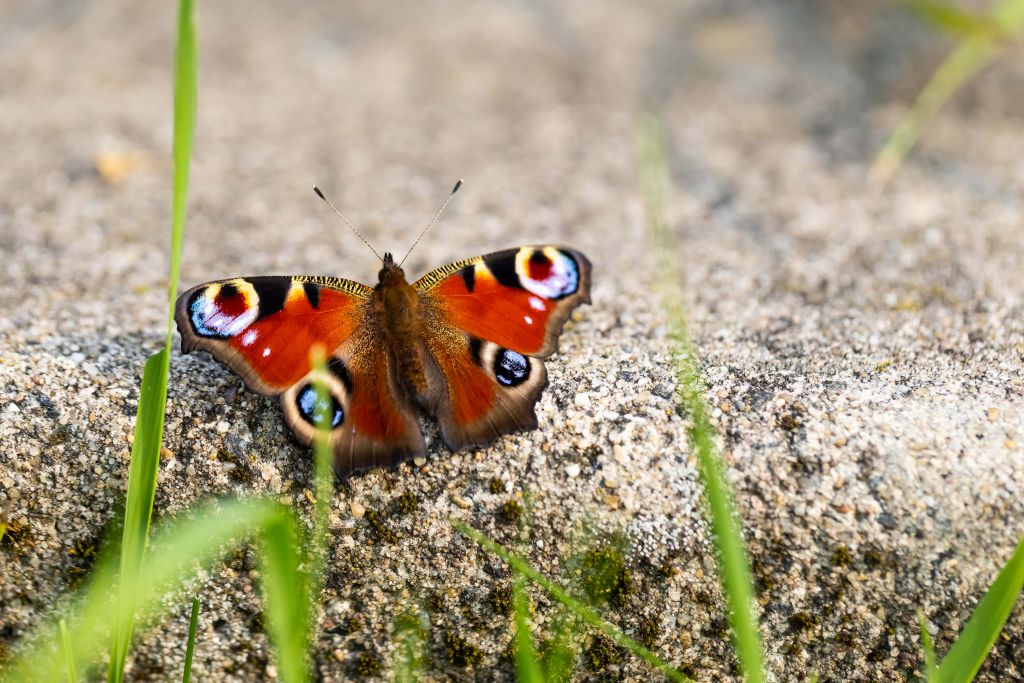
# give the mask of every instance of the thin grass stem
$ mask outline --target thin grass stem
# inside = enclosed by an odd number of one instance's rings
[[[604,619],[580,600],[570,595],[562,588],[536,570],[523,558],[507,550],[465,523],[453,520],[452,524],[457,530],[476,542],[485,549],[499,557],[515,571],[533,582],[591,626],[612,640],[617,644],[624,647],[672,681],[686,681],[690,680],[641,644],[633,640],[617,627]]]
[[[60,633],[63,653],[65,658],[66,674],[68,683],[77,683],[77,668],[73,651],[71,639],[66,624],[66,620],[62,618],[59,623]]]
[[[194,596],[192,603],[188,636],[183,672],[182,683],[190,683],[191,677],[191,671],[195,648],[198,624],[198,619],[200,608],[200,601],[198,596]]]
[[[698,471],[704,490],[723,590],[729,606],[729,619],[742,672],[747,682],[758,683],[764,680],[763,656],[749,567],[742,532],[725,469],[714,442],[714,430],[705,407],[703,382],[700,375],[696,350],[690,335],[677,260],[677,246],[665,218],[665,205],[669,182],[662,129],[657,118],[650,117],[643,122],[640,133],[641,171],[648,229],[658,255],[657,278],[674,358],[680,402],[690,416],[689,439],[698,460]]]

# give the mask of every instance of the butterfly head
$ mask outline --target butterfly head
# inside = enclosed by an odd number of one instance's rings
[[[395,261],[391,252],[386,252],[382,260],[383,266],[378,275],[380,285],[386,285],[398,282],[405,282],[405,277],[404,272],[400,266]]]

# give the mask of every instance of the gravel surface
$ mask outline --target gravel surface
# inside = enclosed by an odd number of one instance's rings
[[[623,563],[606,616],[703,681],[736,676],[685,427],[673,403],[674,386],[639,193],[635,132],[643,110],[665,113],[674,190],[669,208],[713,412],[749,538],[769,667],[775,680],[905,680],[920,667],[916,610],[923,609],[944,652],[1024,530],[1024,248],[1023,61],[1019,47],[956,98],[888,189],[872,191],[863,181],[872,155],[949,44],[883,2],[754,3],[468,2],[259,5],[232,0],[200,6],[200,103],[182,285],[241,274],[332,274],[373,283],[375,258],[309,191],[316,181],[381,250],[403,251],[459,176],[467,184],[406,265],[409,275],[499,247],[561,241],[583,250],[594,264],[593,306],[579,309],[548,366],[551,384],[538,406],[539,429],[476,452],[450,454],[429,423],[426,462],[353,477],[332,500],[332,542],[316,663],[324,681],[388,671],[397,616],[419,604],[429,615],[427,666],[432,680],[509,680],[508,570],[450,527],[453,516],[518,549],[550,577],[588,563],[587,546]],[[0,7],[0,251],[0,502],[13,529],[0,543],[0,661],[88,570],[124,488],[142,364],[165,334],[173,10],[134,2],[87,3],[15,2]],[[270,494],[310,515],[310,451],[293,441],[275,400],[255,396],[210,357],[174,353],[155,516],[165,519],[213,496]],[[195,672],[199,680],[252,680],[276,677],[261,619],[252,549],[205,576]],[[161,626],[146,634],[129,661],[132,680],[173,680],[182,664],[189,605],[184,597]],[[648,668],[587,635],[578,679],[649,680]],[[978,680],[1024,679],[1024,614],[1018,606]],[[535,592],[535,628],[547,633],[558,612]],[[520,508],[529,512],[530,536],[518,540],[514,520]]]

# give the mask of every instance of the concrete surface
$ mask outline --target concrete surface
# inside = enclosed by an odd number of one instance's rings
[[[871,156],[950,43],[884,3],[758,3],[464,2],[259,5],[232,0],[200,6],[200,104],[182,285],[234,275],[310,273],[374,281],[374,257],[309,191],[316,181],[380,249],[404,250],[458,176],[467,184],[407,264],[410,275],[492,249],[541,241],[572,243],[594,262],[594,300],[565,331],[539,411],[540,429],[473,453],[451,454],[430,427],[427,463],[355,477],[333,500],[331,556],[315,666],[326,681],[389,665],[396,616],[419,603],[430,613],[428,673],[435,680],[508,680],[510,624],[496,597],[509,585],[505,568],[449,527],[449,517],[464,519],[503,543],[516,544],[507,502],[531,496],[533,531],[520,550],[551,577],[570,566],[574,548],[624,538],[629,589],[604,614],[701,680],[731,680],[735,673],[683,419],[677,412],[639,192],[635,135],[639,113],[660,110],[667,119],[674,190],[670,206],[696,339],[754,562],[768,664],[775,680],[903,680],[920,668],[916,610],[923,609],[944,652],[1024,530],[1024,306],[1022,82],[1020,47],[956,97],[888,190],[872,192],[863,182]],[[0,251],[0,502],[19,531],[0,542],[0,657],[80,580],[123,492],[142,362],[164,339],[170,175],[172,8],[113,2],[14,2],[0,8]],[[234,375],[205,356],[174,352],[156,515],[165,518],[214,495],[272,494],[309,515],[310,453],[291,439],[275,401],[247,393]],[[207,578],[195,668],[199,680],[253,680],[275,675],[261,623],[252,551],[241,551]],[[133,680],[167,680],[180,672],[189,610],[184,598],[165,623],[144,637],[129,662]],[[1024,613],[1018,606],[978,680],[1024,678]],[[587,636],[578,679],[648,680],[651,672],[630,656],[611,663]],[[557,612],[536,593],[536,628],[545,634]],[[415,497],[415,510],[400,514],[402,495]]]

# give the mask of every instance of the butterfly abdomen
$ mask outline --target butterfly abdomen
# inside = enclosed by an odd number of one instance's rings
[[[415,396],[420,397],[425,395],[427,387],[422,356],[422,342],[424,335],[419,296],[405,279],[404,274],[396,265],[381,272],[381,280],[374,293],[378,300],[377,308],[387,345],[395,365],[396,374],[406,389]]]

